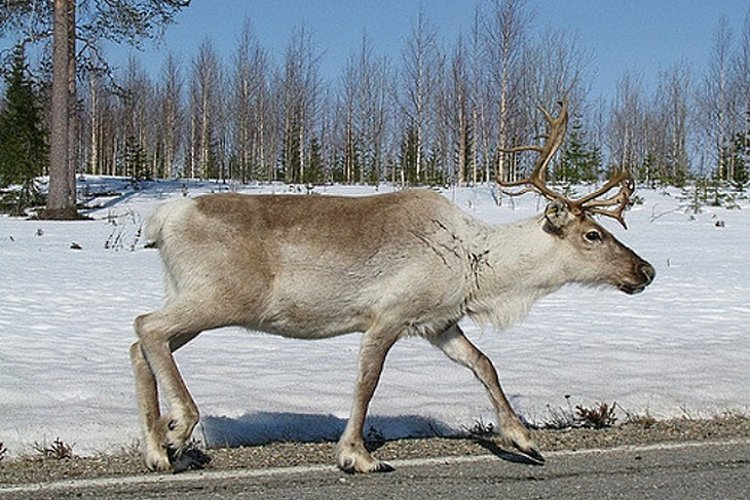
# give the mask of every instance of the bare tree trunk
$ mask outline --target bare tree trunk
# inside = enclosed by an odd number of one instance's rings
[[[71,37],[74,37],[75,27],[71,22],[74,17],[74,0],[54,0],[53,41],[53,66],[51,116],[49,184],[47,207],[41,216],[52,219],[68,219],[77,217],[75,202],[75,172],[70,172],[72,165],[70,142],[71,135],[71,89],[75,84],[75,78],[70,78],[71,54]]]
[[[467,168],[467,160],[471,152],[468,117],[469,107],[469,84],[466,66],[465,54],[462,39],[459,38],[458,44],[453,56],[451,67],[452,92],[446,104],[453,108],[450,114],[451,127],[456,149],[455,153],[456,181],[459,186],[466,184]]]
[[[211,174],[209,168],[209,129],[208,125],[209,113],[208,93],[206,92],[205,87],[202,87],[200,99],[201,99],[200,110],[201,108],[200,123],[200,132],[199,136],[200,146],[199,162],[200,168],[200,179],[207,179],[211,177]]]
[[[69,3],[67,15],[68,19],[67,48],[68,52],[67,67],[68,108],[68,165],[67,169],[68,197],[68,206],[75,210],[76,204],[76,172],[78,161],[78,134],[77,111],[78,107],[77,102],[76,79],[76,34],[75,30],[76,16],[75,10],[76,5],[74,0]]]
[[[92,74],[90,77],[90,131],[90,144],[89,171],[94,175],[100,175],[99,160],[99,150],[100,146],[99,141],[99,113],[98,109],[99,105],[98,100],[98,83],[96,77]]]
[[[165,64],[164,75],[163,102],[162,106],[163,112],[163,137],[164,159],[164,177],[171,177],[175,169],[175,161],[182,131],[181,124],[182,120],[181,101],[182,83],[178,68],[174,58],[170,55]]]
[[[484,120],[480,124],[480,109],[483,109],[486,101],[483,96],[483,83],[484,81],[482,69],[483,65],[480,30],[480,9],[476,6],[471,35],[471,91],[470,102],[472,118],[472,132],[474,135],[474,142],[475,146],[471,158],[471,173],[472,185],[476,186],[478,180],[479,168],[480,143],[484,143],[482,138],[485,134]]]
[[[301,114],[302,116],[299,121],[300,125],[298,129],[298,136],[297,140],[299,144],[298,151],[299,178],[298,181],[300,183],[304,183],[305,172],[305,128],[304,105],[303,105]]]
[[[197,120],[195,106],[195,96],[191,96],[190,125],[190,139],[188,148],[189,160],[189,166],[187,174],[187,178],[193,179],[195,178],[197,149]]]

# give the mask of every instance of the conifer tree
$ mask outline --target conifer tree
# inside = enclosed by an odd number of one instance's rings
[[[145,180],[150,180],[150,173],[148,167],[148,160],[144,149],[134,136],[131,135],[126,138],[124,165],[126,174],[129,174],[134,182]]]
[[[585,133],[579,118],[575,116],[566,145],[562,153],[560,163],[555,171],[556,181],[574,184],[578,183],[582,181],[588,182],[592,182],[596,181],[599,173],[599,168],[601,161],[601,155],[597,148],[590,146],[586,141]]]
[[[42,174],[47,161],[48,148],[46,141],[46,133],[42,125],[41,112],[32,83],[28,76],[24,50],[20,45],[14,49],[12,69],[6,79],[5,105],[0,115],[0,187],[5,187],[11,184],[21,184],[21,190],[16,193],[12,211],[22,214],[24,209],[40,201],[34,178]]]
[[[313,136],[310,143],[310,155],[307,168],[304,171],[304,178],[301,180],[306,184],[318,185],[322,183],[324,179],[324,169],[323,160],[321,154],[321,146],[317,136]]]
[[[734,164],[733,175],[731,182],[732,186],[738,191],[743,192],[750,183],[750,129],[749,131],[737,133],[734,140],[734,156],[733,160]]]

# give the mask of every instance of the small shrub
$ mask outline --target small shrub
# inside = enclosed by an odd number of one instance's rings
[[[61,440],[62,439],[58,438],[49,446],[44,443],[34,443],[34,449],[46,458],[57,460],[67,460],[77,458],[73,451],[74,445],[69,445]]]
[[[587,408],[580,405],[576,406],[577,419],[581,426],[586,428],[601,429],[613,426],[617,420],[615,413],[616,402],[609,406],[607,403],[602,403],[592,408]]]

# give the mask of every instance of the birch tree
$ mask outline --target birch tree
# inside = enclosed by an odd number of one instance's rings
[[[517,109],[513,109],[512,95],[516,95],[518,89],[514,88],[515,83],[520,81],[520,74],[523,61],[522,57],[532,17],[525,0],[490,0],[488,10],[485,14],[484,34],[484,47],[487,58],[490,88],[494,90],[491,96],[493,103],[492,111],[497,120],[495,145],[496,157],[495,174],[505,180],[513,180],[513,170],[508,168],[505,150],[509,148],[509,140],[513,135],[511,121]],[[487,163],[486,179],[494,178]]]
[[[649,175],[638,171],[644,162],[645,152],[643,141],[646,130],[644,119],[646,109],[644,94],[641,79],[627,72],[619,79],[615,100],[610,111],[609,139],[610,161],[617,170],[625,170],[637,176],[640,172],[642,177]]]
[[[738,47],[733,61],[731,74],[732,82],[732,87],[735,91],[736,99],[734,106],[736,117],[733,131],[732,154],[729,159],[733,175],[730,179],[743,189],[747,182],[748,172],[750,168],[750,9],[748,9],[745,16]]]
[[[450,117],[455,169],[455,179],[459,186],[464,185],[467,180],[467,169],[475,156],[473,152],[474,148],[473,136],[475,129],[472,129],[471,86],[465,46],[461,36],[458,41],[451,61],[449,103],[451,107]]]
[[[238,39],[234,60],[234,66],[232,76],[232,102],[230,119],[232,124],[233,137],[232,146],[232,163],[236,165],[237,172],[232,172],[231,177],[240,179],[243,184],[252,176],[251,168],[252,162],[252,142],[251,138],[252,116],[251,104],[252,96],[252,69],[250,61],[250,55],[256,42],[255,41],[250,22],[246,18]]]
[[[721,17],[714,31],[707,72],[697,94],[697,100],[700,118],[698,122],[706,142],[705,147],[710,153],[708,160],[712,165],[713,172],[718,179],[725,180],[732,177],[732,172],[728,171],[728,151],[731,135],[730,123],[732,116],[729,79],[733,33],[727,17]]]
[[[680,185],[685,181],[689,173],[689,157],[688,152],[689,126],[692,82],[689,68],[684,64],[676,64],[660,73],[658,86],[653,106],[654,122],[651,127],[649,152],[653,162],[654,172],[648,174],[646,180],[651,177],[655,177],[665,183]]]
[[[476,185],[482,172],[489,172],[491,160],[490,146],[491,136],[491,129],[488,118],[489,98],[489,81],[487,77],[482,30],[482,12],[478,6],[475,10],[474,21],[472,25],[469,62],[471,79],[470,89],[471,127],[474,133],[476,146],[470,160],[471,180],[472,184]]]
[[[314,53],[311,35],[304,25],[294,31],[286,52],[284,60],[283,74],[279,82],[281,86],[283,115],[282,124],[282,165],[286,182],[303,182],[305,175],[306,161],[309,155],[309,145],[314,133],[319,110],[320,100],[319,56]]]
[[[221,65],[213,45],[209,40],[205,40],[200,46],[196,55],[193,60],[190,88],[189,135],[187,157],[187,177],[192,178],[198,177],[202,179],[215,178],[220,174],[220,164],[218,128],[219,115],[222,105],[219,99],[219,89],[221,82]]]
[[[436,73],[437,53],[437,34],[435,29],[427,19],[422,9],[420,9],[415,23],[412,24],[411,31],[402,54],[400,90],[397,94],[397,100],[402,118],[402,125],[406,130],[405,136],[412,134],[415,141],[413,165],[413,182],[419,183],[425,181],[425,155],[431,146],[432,118],[431,110],[438,82]]]
[[[137,180],[152,177],[149,159],[153,144],[147,143],[151,138],[149,131],[149,112],[151,101],[151,84],[141,64],[135,57],[129,57],[123,85],[121,133],[120,138],[119,150],[122,154],[120,159],[123,174]]]
[[[358,52],[351,54],[346,65],[342,82],[342,100],[345,112],[343,141],[344,173],[347,182],[355,181],[361,183],[368,181],[377,183],[383,171],[383,162],[385,153],[386,129],[389,108],[388,101],[388,64],[385,57],[375,57],[369,38],[364,34]]]
[[[158,142],[158,161],[155,176],[165,178],[171,177],[179,172],[178,158],[183,143],[184,129],[184,118],[185,114],[183,94],[184,90],[184,80],[176,56],[170,52],[162,65],[160,82],[156,85],[156,103],[154,107]]]
[[[232,176],[244,182],[261,177],[270,178],[267,164],[273,162],[269,158],[268,150],[270,145],[269,134],[273,129],[269,124],[269,112],[270,108],[268,82],[269,64],[267,54],[255,37],[249,18],[244,23],[238,40],[233,60],[231,101],[229,117],[232,133],[232,156],[237,172]]]

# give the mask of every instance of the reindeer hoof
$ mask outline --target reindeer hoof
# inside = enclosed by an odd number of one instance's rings
[[[375,469],[371,472],[385,473],[390,472],[394,472],[395,468],[386,462],[378,461],[376,465],[375,464]]]
[[[145,457],[145,464],[147,468],[151,471],[158,472],[168,472],[172,470],[172,464],[170,459],[166,453],[161,453],[147,452]]]
[[[519,446],[514,440],[513,444],[514,448],[524,455],[526,457],[541,465],[545,463],[545,459],[538,449],[534,445],[526,447]]]
[[[540,464],[544,464],[546,461],[542,454],[536,449],[533,448],[528,450],[523,451],[524,454],[533,460],[539,463]]]
[[[339,464],[339,468],[344,472],[348,474],[365,473],[385,473],[394,471],[395,469],[388,463],[376,460],[364,467],[362,466],[358,466],[356,460],[350,458]]]
[[[395,469],[387,463],[373,458],[366,450],[363,444],[357,443],[341,445],[339,444],[337,454],[337,462],[338,466],[342,471],[350,474],[359,473],[392,472]]]

